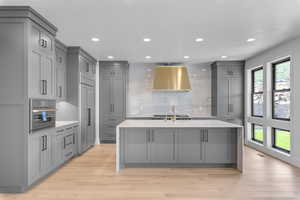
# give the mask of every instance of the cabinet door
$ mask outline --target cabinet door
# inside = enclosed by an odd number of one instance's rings
[[[180,163],[199,163],[203,162],[203,143],[202,138],[203,140],[203,134],[201,129],[191,129],[187,128],[185,129],[179,129],[178,131],[177,144],[178,160],[176,160]]]
[[[151,162],[156,163],[168,163],[175,162],[175,129],[163,128],[159,128],[161,129],[151,129],[151,133],[150,158]]]
[[[114,116],[123,116],[124,108],[124,101],[125,103],[124,94],[124,83],[122,79],[113,79],[112,84],[112,112]]]
[[[129,129],[125,129],[125,140],[124,159],[125,163],[142,163],[149,162],[148,157],[148,145],[147,141],[149,137],[149,134],[148,129],[142,128],[131,128],[133,129],[127,128]]]
[[[38,52],[34,50],[30,52],[30,60],[28,76],[29,76],[29,96],[32,98],[36,98],[41,96],[42,92],[42,70],[41,72],[42,66],[42,55]]]
[[[94,104],[95,100],[95,96],[94,87],[87,87],[87,103],[87,121],[88,137],[88,141],[89,145],[94,145],[95,141],[95,108]]]
[[[40,139],[41,139],[41,166],[41,176],[45,175],[46,174],[50,171],[52,166],[51,163],[51,140],[49,135],[47,134],[43,135],[42,135]]]
[[[84,151],[87,147],[87,109],[86,102],[87,90],[85,85],[81,84],[81,102],[80,106],[81,112],[81,119],[80,123],[81,127],[81,151]]]
[[[40,167],[41,159],[40,161],[41,151],[41,143],[40,136],[38,135],[33,135],[33,134],[29,136],[29,144],[28,146],[29,150],[28,157],[29,155],[28,166],[28,173],[29,171],[28,180],[29,184],[31,184],[35,182],[39,178],[40,174]]]
[[[57,100],[66,100],[66,53],[59,49],[56,49],[56,94]]]
[[[210,129],[206,129],[206,132],[204,133],[205,149],[205,162],[208,163],[231,163],[232,161],[232,155],[234,155],[235,151],[233,151],[232,144],[232,136],[230,130],[231,129],[219,128],[212,128]]]
[[[100,102],[102,105],[103,112],[103,116],[111,116],[112,110],[111,91],[112,93],[111,82],[111,78],[106,76],[104,76],[102,83],[102,95],[101,100],[102,98],[102,102]]]
[[[54,51],[54,37],[50,35],[44,31],[41,31],[41,39],[40,44],[41,50],[45,55],[49,55],[52,56]]]
[[[52,158],[54,167],[57,167],[63,163],[63,139],[64,129],[61,129],[60,131],[59,129],[53,137],[52,144]]]
[[[229,96],[228,99],[228,107],[229,115],[234,117],[235,118],[243,119],[243,112],[244,106],[243,101],[244,103],[243,92],[243,81],[241,77],[233,77],[228,79]]]

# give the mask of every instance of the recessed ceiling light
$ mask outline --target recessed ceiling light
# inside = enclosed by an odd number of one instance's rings
[[[228,57],[224,55],[220,57],[222,58],[223,59],[227,58]]]
[[[153,57],[149,56],[145,56],[146,59],[151,59]]]
[[[144,40],[143,38],[144,42],[150,42],[151,40],[151,38],[144,38]]]
[[[113,57],[115,56],[109,56],[106,58],[111,59],[115,58]]]
[[[205,40],[202,38],[196,38],[195,41],[197,42],[201,42]]]
[[[94,37],[90,39],[94,42],[99,42],[101,40],[98,38]]]
[[[189,59],[191,57],[189,56],[184,56],[184,59]]]
[[[248,37],[247,42],[253,42],[257,39],[253,38],[249,38]]]

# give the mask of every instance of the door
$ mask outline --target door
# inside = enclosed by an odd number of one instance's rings
[[[54,167],[57,167],[63,163],[63,139],[64,129],[60,129],[59,131],[58,129],[53,137],[52,144],[53,144],[52,155]]]
[[[41,80],[42,74],[42,55],[38,52],[34,50],[30,52],[30,62],[28,75],[29,77],[29,96],[33,98],[35,97],[39,97],[42,95],[43,89]]]
[[[95,141],[95,105],[94,105],[95,100],[95,96],[94,87],[87,87],[87,96],[86,94],[87,99],[86,103],[87,109],[87,126],[88,132],[87,130],[88,136],[88,138],[87,138],[89,146],[90,145],[94,145]]]
[[[175,129],[163,128],[160,128],[156,129],[151,129],[150,138],[150,158],[151,162],[156,163],[170,163],[175,162]]]
[[[111,93],[112,91],[112,98],[111,96],[112,102],[112,112],[114,116],[123,116],[124,108],[124,101],[125,103],[124,94],[124,83],[121,76],[117,76],[119,77],[114,77],[111,84],[112,84],[112,88]]]
[[[45,91],[44,92],[46,97],[53,98],[55,97],[54,82],[55,84],[55,75],[56,71],[54,67],[53,58],[53,57],[44,56],[42,62],[42,79],[44,82]]]
[[[48,173],[51,169],[51,143],[50,136],[47,134],[45,134],[40,137],[41,143],[41,165],[40,163],[41,169],[40,167],[41,172],[41,176],[43,176]]]
[[[193,129],[186,128],[184,129],[179,129],[178,132],[177,136],[178,160],[176,160],[180,163],[199,163],[203,162],[203,133],[201,129],[197,128],[198,129]]]
[[[149,133],[148,129],[142,128],[128,128],[123,131],[125,131],[124,135],[125,139],[124,159],[125,163],[144,163],[149,162],[148,157],[148,144],[147,142],[149,137]]]
[[[87,125],[87,102],[86,104],[87,98],[87,90],[85,85],[81,84],[81,103],[80,101],[81,117],[80,125],[81,127],[81,151],[85,151],[87,147],[87,130],[88,132]]]
[[[39,179],[40,173],[40,164],[41,148],[41,144],[40,135],[35,135],[31,134],[29,137],[29,146],[28,144],[29,151],[29,155],[28,153],[29,158],[28,169],[29,173],[28,177],[29,185],[33,183],[37,180]]]
[[[205,149],[204,147],[205,154],[205,158],[204,158],[206,163],[232,163],[233,161],[233,155],[237,152],[233,150],[233,148],[232,143],[233,145],[232,139],[233,139],[229,129],[223,128],[211,128],[209,129],[205,129],[204,134]]]

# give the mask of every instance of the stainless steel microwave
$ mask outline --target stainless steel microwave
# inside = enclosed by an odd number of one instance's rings
[[[30,99],[30,132],[33,132],[41,129],[55,127],[56,117],[56,100],[35,99]]]

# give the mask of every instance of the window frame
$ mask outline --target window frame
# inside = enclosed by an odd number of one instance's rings
[[[262,141],[255,139],[254,134],[255,136],[255,125],[261,126],[263,129],[263,125],[252,123],[251,124],[251,140],[258,143],[263,145],[264,143],[264,138],[263,136],[263,141]],[[264,135],[264,130],[263,133]]]
[[[255,115],[254,112],[254,103],[253,99],[254,95],[259,94],[263,95],[264,97],[264,90],[263,90],[259,92],[255,92],[255,81],[254,77],[255,72],[260,71],[258,70],[263,70],[263,75],[264,73],[264,67],[262,66],[256,68],[251,70],[251,115],[252,117],[256,117],[263,118],[264,116],[264,111],[263,109],[263,114],[261,115]],[[265,82],[263,78],[263,86]],[[264,101],[266,100],[264,99],[263,99]]]
[[[291,135],[291,131],[289,130],[284,129],[280,128],[276,128],[272,127],[272,148],[276,149],[277,150],[281,151],[285,153],[290,154],[290,150],[284,149],[275,145],[276,143],[276,138],[275,133],[276,135],[276,130],[286,131],[290,133],[290,137]],[[291,136],[290,139],[291,141]]]
[[[289,92],[291,96],[291,86],[287,89],[276,90],[276,82],[275,84],[276,76],[276,65],[289,61],[290,63],[291,64],[291,59],[290,57],[279,60],[273,63],[272,64],[272,103],[271,101],[272,107],[272,119],[277,120],[289,121],[291,120],[289,116],[289,118],[285,118],[275,117],[274,115],[275,107],[274,94],[278,92]],[[291,66],[290,64],[290,68]]]

